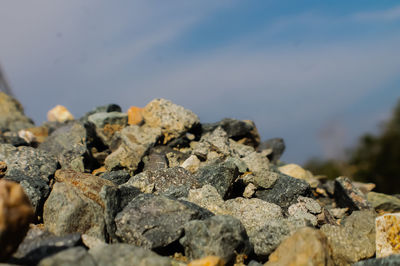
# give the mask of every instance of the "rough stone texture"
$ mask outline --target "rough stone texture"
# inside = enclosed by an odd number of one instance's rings
[[[262,155],[261,153],[255,152],[253,152],[242,158],[242,160],[247,164],[249,171],[253,172],[256,175],[269,170],[269,161],[267,157]]]
[[[383,193],[369,192],[367,195],[367,199],[368,201],[376,211],[395,212],[400,212],[400,201],[397,197],[384,194]]]
[[[223,163],[219,164],[213,164],[207,165],[199,169],[195,177],[201,185],[209,184],[215,187],[220,195],[224,198],[228,195],[229,191],[231,188],[233,183],[237,177],[239,173],[236,165],[229,163]]]
[[[245,229],[239,220],[231,216],[214,216],[202,221],[197,220],[186,223],[184,229],[185,234],[183,238],[180,239],[180,243],[185,247],[185,255],[192,259],[198,259],[207,256],[213,255],[221,257],[225,262],[232,262],[235,257],[235,254],[249,254],[251,250],[251,246]]]
[[[358,188],[354,186],[349,178],[345,177],[338,177],[335,181],[335,190],[334,195],[337,205],[344,208],[347,207],[351,210],[349,211],[360,210],[367,210],[372,208],[372,207],[367,200],[365,196]]]
[[[313,174],[309,171],[304,169],[300,166],[296,164],[288,164],[278,168],[280,172],[289,176],[291,176],[298,179],[302,179],[306,181],[310,184],[311,187],[315,188],[317,187],[319,183],[318,179],[314,178]]]
[[[142,113],[145,122],[148,126],[161,129],[162,133],[164,136],[164,143],[166,143],[172,139],[179,137],[189,130],[197,124],[199,124],[199,118],[193,112],[175,104],[170,101],[163,99],[155,99],[146,105]]]
[[[300,196],[304,196],[306,197],[311,195],[311,190],[310,186],[306,181],[281,174],[279,177],[271,188],[266,190],[260,190],[256,192],[256,196],[261,199],[278,205],[286,210],[292,204],[297,202],[297,198]]]
[[[57,168],[58,163],[56,158],[52,155],[45,151],[28,147],[20,147],[16,148],[8,144],[0,144],[0,160],[5,162],[7,165],[7,170],[6,175],[13,176],[17,176],[22,173],[27,176],[34,177],[39,177],[43,178],[47,183],[50,178],[55,172]]]
[[[23,191],[22,187],[16,183],[4,180],[0,180],[0,247],[1,245],[0,254],[0,261],[6,260],[16,249],[25,236],[28,230],[29,223],[33,221],[34,213],[28,198]]]
[[[241,180],[246,184],[252,184],[259,188],[267,189],[272,187],[275,183],[278,178],[279,178],[280,174],[265,169],[265,170],[258,172],[255,174],[252,172],[245,173],[245,174],[241,176]]]
[[[243,197],[246,198],[251,198],[254,194],[257,188],[254,184],[250,183],[245,187],[245,189],[243,193]]]
[[[271,152],[268,156],[268,158],[272,163],[276,164],[279,160],[281,156],[284,152],[286,147],[283,139],[281,138],[274,138],[262,142],[257,148],[257,150],[261,151],[266,150],[271,150]]]
[[[200,166],[200,161],[197,157],[196,155],[192,155],[184,161],[181,165],[181,167],[187,170],[192,173],[196,173]]]
[[[63,123],[70,120],[74,120],[74,116],[71,114],[67,108],[61,105],[56,105],[55,107],[48,111],[47,116],[47,120],[50,122],[58,122]]]
[[[0,91],[0,131],[17,131],[21,129],[33,127],[33,121],[24,115],[24,111],[22,106],[17,100],[10,96]]]
[[[123,168],[127,168],[130,172],[132,174],[137,170],[138,166],[141,161],[143,156],[148,152],[149,148],[153,146],[161,135],[161,130],[157,128],[143,127],[145,126],[140,127],[135,125],[131,125],[124,128],[119,134],[118,141],[120,144],[117,149],[112,152],[105,160],[105,164],[106,168],[110,171],[114,169]]]
[[[56,235],[62,235],[76,232],[83,233],[94,236],[101,239],[105,239],[105,222],[103,216],[103,210],[101,206],[90,198],[86,197],[82,191],[75,187],[66,183],[62,183],[56,182],[54,185],[49,197],[45,203],[43,217],[45,228]]]
[[[87,252],[85,248],[81,247],[75,247],[60,252],[54,255],[48,257],[44,259],[39,262],[38,266],[60,266],[58,265],[65,266],[98,266],[94,260],[91,255]]]
[[[89,254],[93,257],[97,265],[98,266],[129,266],[133,265],[154,266],[171,266],[172,264],[171,260],[167,257],[162,257],[151,251],[143,248],[131,245],[125,244],[112,244],[114,245],[99,246],[89,250]]]
[[[140,125],[143,121],[143,117],[142,112],[143,108],[140,108],[135,106],[131,106],[128,110],[127,112],[128,116],[128,124],[131,125]]]
[[[183,168],[179,167],[170,168],[162,169],[154,171],[145,171],[139,174],[132,177],[125,185],[135,187],[139,189],[145,193],[151,193],[162,194],[175,197],[176,198],[182,197],[186,197],[188,193],[189,189],[201,187],[199,183],[192,175],[192,174]]]
[[[97,113],[108,112],[122,112],[122,110],[120,106],[116,104],[106,104],[108,105],[99,106],[88,112],[82,117],[79,120],[84,123],[88,121],[88,117],[93,114]]]
[[[198,189],[191,189],[189,192],[187,200],[197,205],[210,211],[215,214],[223,215],[225,214],[229,214],[228,210],[226,210],[224,204],[225,204],[221,196],[218,192],[215,187],[206,184],[202,187]]]
[[[127,182],[131,177],[129,173],[125,170],[118,170],[116,171],[106,172],[103,174],[99,176],[102,178],[111,181],[115,184],[117,185],[121,185]]]
[[[390,214],[386,214],[382,216],[376,218],[376,257],[383,257],[394,254],[400,254],[400,213],[392,213]]]
[[[97,135],[102,141],[106,145],[110,145],[112,138],[116,132],[120,131],[127,125],[128,121],[128,115],[124,113],[116,112],[100,112],[93,114],[88,117],[88,121],[95,125],[95,130]]]
[[[356,262],[358,263],[353,264],[353,266],[393,266],[400,265],[400,255],[393,255],[386,257],[382,258],[378,258],[370,259],[362,261]]]
[[[363,211],[355,211],[349,216],[344,219],[342,226],[326,225],[321,226],[321,231],[328,237],[328,241],[332,249],[332,256],[336,265],[349,265],[363,259],[372,257],[375,253],[375,213],[370,211],[365,210]]]
[[[207,256],[207,257],[191,261],[188,265],[189,266],[225,266],[225,261],[221,258],[217,256]]]
[[[159,196],[151,194],[141,194],[132,201],[116,216],[115,220],[117,228],[116,235],[120,237],[123,242],[152,249],[164,247],[179,239],[182,233],[184,224],[191,220],[206,218],[213,214],[201,208],[187,202],[179,201],[168,198],[164,196]]]
[[[282,242],[274,252],[269,257],[269,261],[264,265],[269,266],[301,265],[319,265],[334,266],[333,262],[331,258],[330,251],[326,236],[321,231],[306,227],[301,229],[300,229]]]

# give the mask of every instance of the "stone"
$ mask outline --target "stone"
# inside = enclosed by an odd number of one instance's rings
[[[128,115],[124,113],[118,112],[99,112],[93,114],[88,117],[89,122],[95,125],[95,130],[97,135],[102,141],[105,145],[109,146],[113,137],[115,133],[120,131],[127,125],[128,121]]]
[[[13,176],[17,176],[21,174],[32,177],[39,177],[43,179],[47,182],[49,182],[49,180],[54,174],[57,168],[58,161],[53,155],[48,153],[48,152],[30,147],[20,147],[16,148],[11,145],[7,144],[0,144],[0,161],[4,161],[7,165],[7,170],[6,175]]]
[[[132,244],[150,249],[155,249],[164,247],[179,239],[183,231],[183,225],[192,220],[208,218],[213,214],[193,204],[189,204],[189,202],[179,201],[163,196],[159,196],[151,194],[141,194],[132,201],[120,212],[116,216],[115,221],[117,228],[116,235],[125,243]]]
[[[256,175],[268,170],[269,170],[269,161],[267,157],[262,155],[261,153],[256,152],[253,152],[242,158],[242,160],[247,164],[249,171],[253,172]]]
[[[82,123],[84,123],[88,122],[88,117],[93,114],[97,113],[108,112],[122,112],[122,110],[120,106],[116,104],[109,104],[105,105],[99,106],[88,112],[83,116],[79,119]]]
[[[311,196],[311,190],[310,186],[306,181],[281,174],[272,187],[266,190],[260,190],[256,192],[256,197],[268,202],[270,202],[278,205],[284,209],[286,209],[294,203],[296,203],[299,196]]]
[[[86,249],[82,247],[75,247],[60,252],[54,255],[45,258],[39,262],[38,266],[56,266],[61,265],[66,266],[68,265],[73,266],[98,266],[92,257],[89,253],[88,253]]]
[[[252,249],[245,229],[239,220],[231,216],[214,216],[207,219],[190,221],[184,225],[184,237],[179,240],[185,250],[185,255],[191,259],[200,259],[200,258],[213,255],[221,258],[227,262],[233,262],[236,254],[249,254]]]
[[[118,137],[120,144],[105,160],[105,165],[107,170],[110,171],[116,169],[126,168],[132,175],[136,171],[143,157],[148,151],[157,141],[161,135],[161,130],[157,128],[152,128],[143,126],[141,127],[135,125],[131,125],[126,127],[120,132]]]
[[[327,236],[329,245],[330,245],[332,251],[332,255],[335,265],[349,265],[363,259],[372,257],[375,253],[375,213],[367,210],[355,211],[349,216],[344,219],[341,226],[330,225],[326,224],[322,226],[320,230]]]
[[[74,116],[71,114],[67,108],[61,105],[56,105],[55,107],[48,111],[47,116],[47,120],[50,122],[58,122],[63,123],[67,121],[74,120]]]
[[[239,173],[236,165],[227,163],[212,164],[201,167],[195,175],[195,179],[202,185],[209,184],[215,187],[222,198],[226,198],[228,195],[236,178],[238,177]]]
[[[255,152],[255,149],[251,146],[246,145],[235,141],[231,139],[229,139],[229,144],[231,155],[236,158],[240,158],[238,159],[245,157],[254,152]]]
[[[275,183],[278,178],[281,175],[275,172],[264,169],[266,170],[262,171],[261,171],[256,174],[253,174],[253,172],[247,172],[243,175],[241,176],[241,180],[246,184],[253,184],[255,187],[265,189],[271,188]]]
[[[376,258],[360,261],[352,265],[355,266],[393,266],[400,265],[400,255],[391,255],[386,257],[380,258]]]
[[[200,166],[200,161],[197,157],[196,155],[192,155],[184,161],[181,165],[181,167],[187,170],[192,173],[196,173]]]
[[[254,194],[257,188],[254,184],[250,183],[245,187],[245,189],[243,193],[243,197],[246,198],[251,198]]]
[[[106,172],[103,174],[99,176],[102,178],[111,181],[115,184],[117,185],[121,185],[127,182],[131,177],[129,173],[125,170],[115,170],[117,171]]]
[[[87,234],[101,239],[105,239],[105,222],[103,216],[103,208],[98,203],[84,195],[84,193],[77,188],[67,183],[56,182],[49,196],[44,205],[43,219],[45,228],[56,235],[60,236],[66,234],[78,232],[82,234]]]
[[[346,213],[348,210],[348,208],[332,208],[334,209],[330,209],[329,211],[334,217],[338,219],[342,219],[346,214]]]
[[[23,108],[21,104],[14,98],[6,94],[7,93],[0,92],[0,132],[13,131],[17,131],[22,129],[29,128],[34,126],[32,120],[25,116]]]
[[[366,195],[373,190],[376,186],[374,183],[368,183],[356,182],[352,182],[354,186],[358,188],[362,193]]]
[[[316,226],[318,222],[316,216],[310,213],[304,205],[300,203],[299,203],[291,205],[288,209],[288,212],[289,216],[295,218],[299,219],[303,219],[309,222],[314,226]]]
[[[82,242],[87,248],[91,249],[99,246],[103,246],[108,245],[101,240],[95,237],[84,234],[80,237],[82,238]]]
[[[22,187],[18,184],[10,181],[0,180],[0,247],[1,245],[0,254],[0,261],[6,260],[17,248],[25,236],[29,228],[29,223],[34,221],[34,213],[28,198],[23,191]]]
[[[221,127],[217,127],[216,129],[208,133],[204,134],[201,138],[199,142],[200,147],[203,149],[207,149],[207,152],[212,151],[214,151],[221,155],[226,156],[230,154],[229,140],[227,134]],[[198,153],[200,154],[204,153],[204,151],[200,152],[194,150],[194,154]]]
[[[143,117],[142,112],[143,108],[140,108],[135,106],[131,106],[128,110],[127,112],[128,116],[128,124],[131,125],[140,125],[143,121]]]
[[[225,209],[224,203],[225,204],[221,196],[216,189],[216,188],[210,185],[207,184],[198,189],[193,189],[189,190],[189,194],[188,195],[187,200],[201,207],[206,209],[215,214],[217,214],[222,215],[230,213]]]
[[[312,174],[311,172],[304,169],[300,166],[296,164],[288,164],[278,168],[280,172],[286,175],[291,176],[298,179],[302,179],[306,181],[310,184],[312,188],[316,188],[318,186],[319,182]]]
[[[392,212],[400,212],[400,201],[397,197],[375,192],[369,192],[367,195],[367,199],[368,201],[376,211]]]
[[[208,256],[203,258],[191,261],[188,265],[189,266],[224,266],[226,265],[225,261],[221,258],[217,256]]]
[[[284,152],[286,147],[283,139],[281,138],[273,138],[262,142],[257,148],[258,151],[262,151],[270,149],[272,150],[270,154],[269,153],[268,158],[272,163],[276,164],[277,163]]]
[[[43,126],[39,126],[25,129],[30,132],[31,132],[34,136],[37,143],[42,143],[47,138],[49,134],[49,130],[46,126],[42,125]]]
[[[269,266],[296,265],[321,265],[334,266],[333,262],[331,258],[330,251],[326,236],[318,230],[306,227],[300,229],[292,235],[285,239],[269,257],[268,262],[264,265]]]
[[[156,152],[150,152],[150,154],[146,156],[142,159],[144,166],[143,170],[145,171],[149,170],[151,171],[163,169],[168,168],[168,163],[169,163],[165,154],[160,153]]]
[[[23,132],[25,130],[21,130],[17,132],[15,131],[11,131],[5,132],[2,134],[0,134],[0,142],[10,144],[15,147],[24,146],[34,146],[36,143],[34,141],[30,142],[28,142],[26,138],[21,137],[22,134],[18,134],[19,132]]]
[[[128,266],[135,265],[158,266],[172,266],[172,261],[167,257],[163,257],[158,255],[154,252],[143,248],[131,245],[125,244],[111,244],[113,245],[100,246],[93,248],[89,250],[89,254],[93,257],[95,261],[97,266]]]
[[[0,162],[0,178],[4,177],[6,173],[7,169],[7,164],[5,162],[1,161]]]
[[[193,112],[171,102],[171,101],[163,99],[155,99],[146,105],[143,110],[142,114],[146,125],[155,128],[161,129],[162,133],[164,136],[164,143],[166,143],[173,139],[181,136],[187,132],[198,124],[199,124],[199,118]]]
[[[335,181],[335,190],[334,194],[335,200],[338,206],[344,208],[348,207],[350,211],[359,210],[367,210],[373,208],[367,200],[365,195],[356,187],[352,183],[350,179],[346,177],[338,177]]]
[[[391,213],[389,214],[385,214],[376,218],[375,227],[376,225],[376,258],[384,257],[395,254],[400,254],[400,213]]]
[[[186,197],[188,193],[189,189],[197,188],[200,187],[200,183],[195,179],[190,172],[181,167],[170,168],[162,169],[154,171],[145,171],[130,178],[130,180],[124,185],[136,187],[145,193],[150,193],[161,194],[177,198],[182,197]]]

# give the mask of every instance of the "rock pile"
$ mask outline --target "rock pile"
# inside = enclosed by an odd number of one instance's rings
[[[0,242],[12,234],[20,236],[8,244],[7,253],[0,253],[0,261],[20,265],[272,265],[352,265],[387,265],[382,263],[400,263],[400,247],[398,214],[389,214],[400,210],[399,198],[369,191],[370,187],[355,183],[345,176],[330,180],[319,178],[297,165],[283,163],[279,160],[285,148],[283,139],[270,139],[262,143],[254,122],[228,119],[209,124],[201,124],[199,118],[192,112],[165,99],[153,100],[143,108],[131,107],[126,114],[115,104],[100,106],[76,120],[65,108],[58,106],[49,113],[49,121],[37,127],[24,115],[19,102],[0,92],[1,107],[0,113],[0,182],[9,182],[18,187],[20,195],[0,183]]]

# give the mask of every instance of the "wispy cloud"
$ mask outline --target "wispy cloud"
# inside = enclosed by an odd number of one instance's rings
[[[370,11],[362,12],[354,14],[354,19],[361,21],[387,21],[400,20],[400,5],[398,5],[385,10],[374,11]]]

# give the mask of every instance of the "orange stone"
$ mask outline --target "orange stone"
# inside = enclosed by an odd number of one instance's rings
[[[128,116],[128,124],[131,125],[138,125],[142,123],[143,121],[143,117],[142,112],[143,108],[138,107],[134,106],[131,106],[128,110],[127,112]]]
[[[7,164],[5,162],[1,161],[0,162],[0,178],[4,177],[5,174],[7,169]]]
[[[221,258],[217,256],[208,256],[203,258],[191,261],[188,265],[189,266],[224,266],[225,264],[224,260]]]
[[[74,116],[69,112],[67,108],[61,105],[57,105],[52,109],[48,111],[47,116],[48,121],[53,122],[61,122],[61,123],[65,122],[69,120],[74,120]]]

